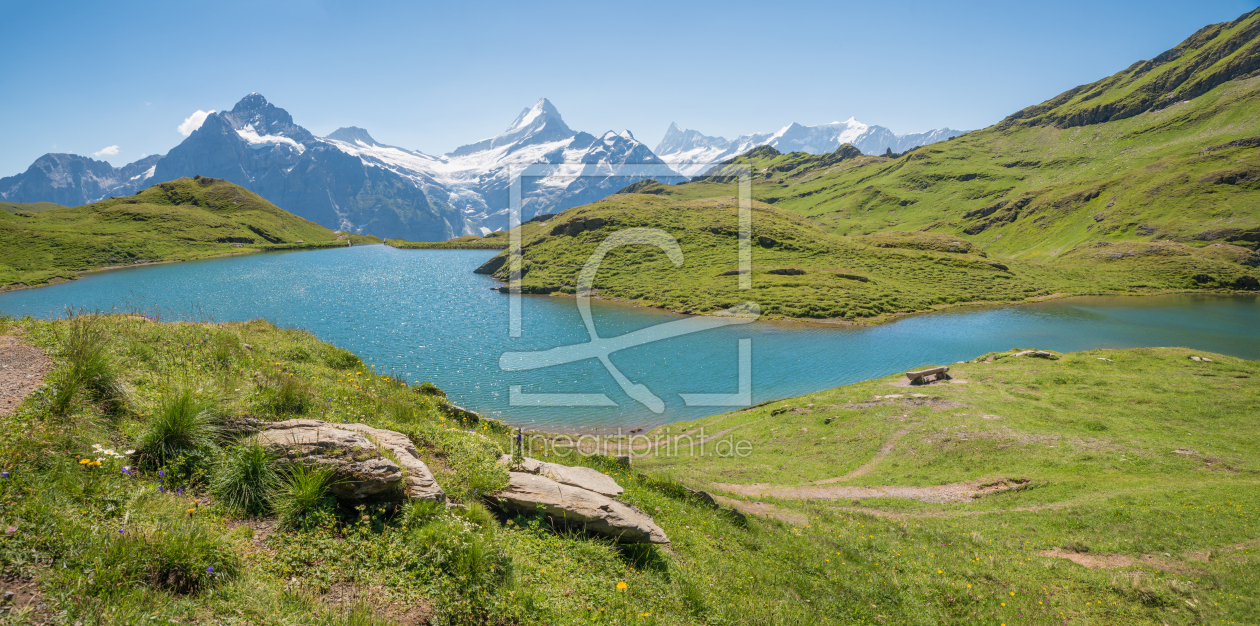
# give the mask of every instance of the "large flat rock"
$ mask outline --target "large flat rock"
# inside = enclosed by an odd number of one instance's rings
[[[499,463],[506,465],[513,470],[547,477],[561,484],[573,486],[581,488],[610,497],[620,496],[625,491],[612,478],[592,468],[567,466],[541,461],[525,456],[519,465],[513,467],[513,456],[505,454],[499,458]]]
[[[670,541],[649,515],[629,505],[592,491],[557,482],[545,476],[524,472],[509,471],[509,487],[493,495],[505,509],[527,514],[539,513],[539,508],[557,524],[583,529],[591,533],[611,538],[620,543],[647,543],[666,544]]]
[[[404,471],[408,497],[445,502],[447,497],[444,491],[437,483],[432,473],[427,466],[420,458],[418,451],[408,437],[395,431],[375,428],[362,424],[333,424],[337,428],[355,431],[366,436],[381,448],[392,453]]]
[[[345,500],[360,500],[386,496],[393,490],[402,488],[408,497],[445,501],[445,495],[407,437],[394,431],[373,428],[362,424],[336,424],[310,419],[293,419],[266,424],[264,429],[256,435],[257,440],[273,452],[293,462],[324,465],[334,468],[336,482],[331,489],[334,496]]]

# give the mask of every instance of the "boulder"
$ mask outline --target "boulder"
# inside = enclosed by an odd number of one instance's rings
[[[588,490],[609,497],[616,497],[624,493],[624,489],[617,484],[611,477],[594,469],[586,467],[574,467],[539,461],[525,456],[519,465],[513,467],[513,456],[505,454],[498,459],[500,463],[508,466],[515,471],[545,476],[561,484],[573,486]]]
[[[391,456],[403,470],[406,493],[409,498],[433,500],[439,502],[446,502],[446,495],[427,466],[420,458],[418,451],[408,437],[395,431],[373,428],[362,423],[333,425],[338,428],[356,431],[365,435],[382,450]]]
[[[334,468],[334,484],[331,490],[334,496],[344,500],[361,500],[387,496],[397,489],[403,489],[408,497],[445,501],[445,495],[407,437],[397,432],[374,428],[361,424],[335,424],[309,419],[292,419],[266,424],[266,429],[256,435],[257,440],[273,452],[293,462],[324,465]]]
[[[611,538],[620,543],[647,543],[666,544],[670,541],[649,515],[632,506],[582,488],[559,483],[545,476],[513,471],[509,473],[509,487],[491,496],[506,510],[529,514],[541,512],[551,519],[552,523],[582,529],[593,534]]]

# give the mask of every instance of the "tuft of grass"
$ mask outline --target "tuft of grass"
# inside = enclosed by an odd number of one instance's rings
[[[197,451],[203,451],[214,446],[219,432],[217,408],[214,400],[195,393],[190,387],[168,390],[156,403],[137,443],[142,458],[152,465],[159,466],[173,460],[181,454]]]
[[[261,405],[264,411],[277,418],[282,419],[304,414],[309,410],[313,402],[313,397],[310,391],[304,384],[293,377],[280,372],[271,376],[263,390]]]
[[[294,463],[289,466],[281,479],[278,487],[271,495],[269,499],[282,524],[287,527],[296,528],[317,525],[329,517],[336,504],[336,500],[329,492],[334,483],[334,470],[328,466]]]
[[[241,343],[239,337],[233,334],[221,332],[213,335],[209,346],[211,362],[221,368],[229,368],[241,350]]]
[[[424,381],[418,386],[418,391],[423,394],[438,397],[445,398],[446,396],[445,392],[429,381]]]
[[[87,583],[89,592],[106,596],[140,586],[145,586],[182,595],[199,593],[234,577],[240,571],[240,560],[221,535],[202,522],[183,516],[165,520],[158,528],[149,530],[127,530],[110,534],[89,544],[81,557],[81,566],[93,572]]]
[[[229,449],[223,457],[210,483],[211,494],[230,509],[250,515],[260,515],[271,511],[270,498],[280,486],[279,477],[273,466],[274,459],[264,446],[256,442],[248,442]]]
[[[76,315],[68,322],[66,334],[61,343],[60,354],[66,364],[54,374],[52,402],[54,411],[59,414],[67,414],[80,390],[86,392],[92,399],[104,402],[112,408],[117,408],[126,402],[128,395],[125,387],[117,375],[114,362],[108,349],[109,338],[103,326],[93,322],[85,316]]]

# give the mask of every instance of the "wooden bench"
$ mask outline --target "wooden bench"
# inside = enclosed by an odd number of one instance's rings
[[[949,379],[948,373],[949,367],[944,366],[918,371],[905,372],[906,377],[910,380],[910,384],[926,384],[929,380],[929,376],[933,380],[944,380]]]

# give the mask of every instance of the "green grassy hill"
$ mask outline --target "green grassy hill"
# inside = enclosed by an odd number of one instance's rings
[[[624,546],[555,525],[549,516],[498,514],[483,496],[505,485],[506,471],[497,461],[513,433],[495,421],[462,421],[437,390],[373,372],[348,352],[262,321],[220,324],[158,323],[120,314],[49,321],[0,319],[0,333],[47,350],[54,360],[46,382],[0,423],[0,588],[17,593],[3,619],[13,623],[152,624],[496,624],[769,625],[875,623],[900,624],[1249,624],[1260,611],[1259,464],[1257,362],[1173,349],[1092,351],[1049,360],[998,354],[953,367],[958,381],[911,389],[871,381],[663,428],[648,437],[671,442],[652,451],[639,445],[630,471],[602,456],[583,457],[535,438],[532,457],[599,468],[627,489],[622,499],[651,514],[672,540],[668,546]],[[327,488],[301,490],[280,459],[259,461],[289,481],[270,486],[255,470],[247,441],[227,428],[243,414],[268,421],[299,417],[360,422],[405,433],[459,509],[389,501],[355,508],[322,498]],[[922,488],[939,501],[844,492],[862,489]],[[715,455],[719,440],[751,443],[740,458]],[[707,455],[669,437],[699,433],[704,426]],[[686,489],[713,490],[722,504],[755,513],[743,518]],[[241,492],[271,494],[248,510],[229,498]]]
[[[42,284],[55,279],[72,279],[81,272],[98,268],[190,259],[267,250],[380,242],[376,238],[337,233],[279,209],[258,195],[223,180],[199,177],[160,183],[129,197],[113,198],[81,207],[52,206],[36,213],[27,209],[0,213],[0,286]]]
[[[16,213],[20,211],[35,213],[58,208],[64,208],[64,205],[48,202],[22,203],[0,202],[0,210],[6,211],[10,213]]]
[[[762,209],[754,217],[754,232],[773,231],[794,223],[793,245],[753,246],[754,287],[777,293],[753,293],[773,316],[866,319],[953,302],[1011,300],[1055,294],[1140,293],[1185,289],[1255,289],[1260,283],[1260,65],[1260,14],[1257,10],[1232,23],[1206,27],[1172,51],[1018,113],[992,127],[890,158],[862,155],[847,144],[831,154],[782,153],[765,146],[731,161],[753,169],[752,195]],[[610,225],[571,236],[526,224],[526,288],[535,292],[565,291],[580,262],[614,226],[662,227],[678,237],[689,259],[681,272],[664,272],[663,256],[650,252],[615,254],[598,280],[604,294],[696,313],[723,307],[733,297],[721,272],[734,268],[732,235],[735,221],[702,214],[704,206],[730,201],[737,192],[730,169],[721,167],[684,185],[640,183],[607,200],[561,213],[549,225],[598,217]],[[855,289],[832,288],[830,271],[865,272],[872,281]],[[761,271],[786,267],[806,268],[806,275],[777,277]],[[995,274],[994,262],[1010,268]]]

